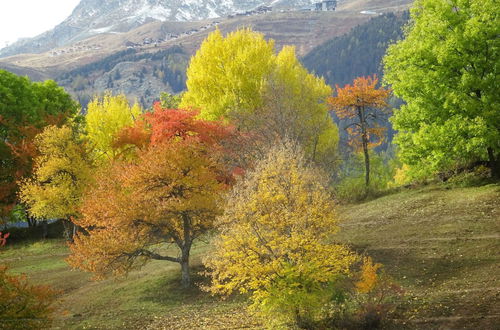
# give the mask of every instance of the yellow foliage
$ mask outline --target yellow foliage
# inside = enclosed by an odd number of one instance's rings
[[[363,258],[363,262],[361,270],[360,279],[359,281],[355,283],[356,289],[359,293],[369,293],[373,291],[379,282],[379,276],[376,272],[383,266],[377,262],[375,265],[370,257]]]
[[[316,169],[306,166],[303,152],[288,142],[283,146],[271,148],[267,157],[258,163],[255,170],[247,174],[246,178],[238,183],[228,198],[224,214],[218,219],[217,223],[221,231],[220,237],[216,240],[214,250],[204,261],[212,278],[212,285],[207,289],[214,293],[227,295],[236,290],[242,293],[251,292],[253,300],[257,303],[265,300],[276,281],[290,274],[296,279],[304,279],[310,283],[327,283],[337,275],[348,274],[350,267],[356,260],[356,255],[343,245],[330,243],[332,236],[337,232],[339,219],[335,210],[335,205],[324,182],[324,177],[320,175]],[[291,285],[302,286],[302,282]]]
[[[408,175],[408,170],[409,172],[410,168],[407,164],[403,164],[401,168],[396,169],[396,172],[394,176],[394,181],[397,186],[400,186],[406,184],[411,179]]]
[[[96,97],[89,103],[86,118],[86,132],[88,141],[89,141],[97,159],[114,159],[122,150],[113,148],[113,143],[116,137],[117,133],[121,131],[124,127],[132,126],[135,120],[142,114],[142,110],[137,102],[131,108],[125,95],[121,94],[116,96],[106,93],[102,98]]]
[[[182,108],[193,107],[201,110],[200,116],[204,119],[215,120],[226,118],[231,111],[249,111],[261,106],[262,100],[260,96],[263,84],[263,77],[270,73],[274,59],[274,42],[265,40],[263,34],[254,32],[249,29],[243,29],[230,33],[224,38],[219,30],[211,33],[191,60],[187,73],[187,91],[184,95],[180,107]]]
[[[267,150],[275,140],[285,138],[299,141],[304,147],[309,158],[325,163],[331,163],[335,156],[339,138],[337,128],[328,114],[326,99],[333,91],[323,80],[309,73],[301,64],[297,58],[294,47],[286,46],[275,56],[274,40],[265,41],[263,34],[247,29],[241,29],[224,37],[219,30],[209,35],[191,61],[187,74],[187,91],[182,98],[181,107],[192,107],[200,110],[200,117],[211,120],[222,119],[230,120],[243,129],[255,132],[259,138],[262,149]]]
[[[91,164],[86,157],[84,145],[79,142],[71,128],[66,126],[59,128],[55,126],[49,126],[40,134],[36,137],[35,142],[40,154],[35,160],[34,173],[33,177],[22,182],[20,192],[20,198],[26,205],[31,215],[37,218],[48,219],[65,219],[78,214],[78,209],[83,192],[91,178]]]

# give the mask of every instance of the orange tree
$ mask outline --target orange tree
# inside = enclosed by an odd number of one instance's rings
[[[369,149],[381,144],[383,140],[385,128],[379,125],[377,121],[384,113],[388,106],[386,101],[390,94],[390,90],[380,88],[376,88],[378,81],[377,76],[371,77],[359,77],[354,80],[353,85],[346,85],[343,89],[336,85],[337,92],[337,96],[328,98],[328,102],[331,108],[340,119],[347,119],[352,122],[346,127],[350,137],[350,144],[357,150],[362,150],[364,154],[365,164],[365,184],[369,187],[370,179],[370,166]]]
[[[95,273],[97,279],[110,275],[121,275],[149,260],[162,260],[179,263],[182,271],[182,284],[185,288],[190,285],[189,263],[190,251],[194,241],[213,227],[213,221],[220,212],[219,201],[230,177],[218,156],[223,151],[222,141],[232,136],[232,128],[216,122],[208,122],[196,119],[197,112],[192,111],[163,109],[157,104],[153,113],[145,116],[144,122],[138,123],[137,128],[144,137],[145,126],[149,133],[149,143],[136,150],[134,157],[118,160],[100,171],[96,185],[86,194],[81,211],[83,217],[73,220],[86,231],[78,235],[71,247],[72,253],[68,260],[72,266]],[[176,255],[167,254],[165,247],[172,243],[179,249]],[[124,135],[134,135],[133,129],[128,128]],[[122,136],[122,142],[128,140]]]

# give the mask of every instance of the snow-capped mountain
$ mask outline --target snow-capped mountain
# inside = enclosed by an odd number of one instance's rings
[[[254,9],[260,6],[270,6],[276,8],[290,7],[295,8],[311,5],[317,0],[82,0],[67,19],[53,29],[34,38],[21,40],[8,47],[0,49],[0,58],[21,53],[39,53],[102,33],[125,32],[137,27],[151,20],[170,21],[191,21],[222,17],[227,15]]]

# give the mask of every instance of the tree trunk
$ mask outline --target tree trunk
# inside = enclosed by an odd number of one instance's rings
[[[489,166],[492,172],[492,176],[495,178],[500,178],[500,159],[497,159],[495,156],[494,151],[492,148],[488,148]]]
[[[181,266],[181,283],[183,288],[189,288],[191,285],[191,281],[189,269],[189,257],[190,249],[185,247],[182,251]]]
[[[27,220],[29,228],[31,228],[36,227],[37,223],[37,220],[29,215],[30,214],[26,213],[27,217]]]
[[[368,145],[369,143],[367,129],[367,125],[365,116],[365,112],[363,107],[359,107],[358,109],[358,113],[360,121],[361,129],[362,146],[364,154],[365,166],[365,186],[368,187],[370,182],[370,163]]]
[[[62,220],[62,221],[64,229],[64,236],[67,241],[73,242],[73,238],[74,224],[70,221],[66,219]]]
[[[363,147],[365,162],[365,183],[366,187],[368,187],[370,182],[370,162],[368,148],[368,144],[367,142],[363,142]]]
[[[48,236],[48,225],[47,220],[45,220],[41,222],[42,228],[42,239],[46,239]]]
[[[191,218],[186,214],[182,214],[183,222],[183,234],[184,238],[183,240],[183,244],[181,248],[182,253],[181,260],[181,273],[182,278],[181,282],[183,288],[187,288],[191,286],[191,280],[189,270],[189,261],[190,251],[192,243],[191,230]]]

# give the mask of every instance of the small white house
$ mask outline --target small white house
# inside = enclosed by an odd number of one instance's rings
[[[337,1],[335,0],[323,0],[325,1],[317,2],[315,5],[315,10],[318,11],[335,11],[337,5]]]

